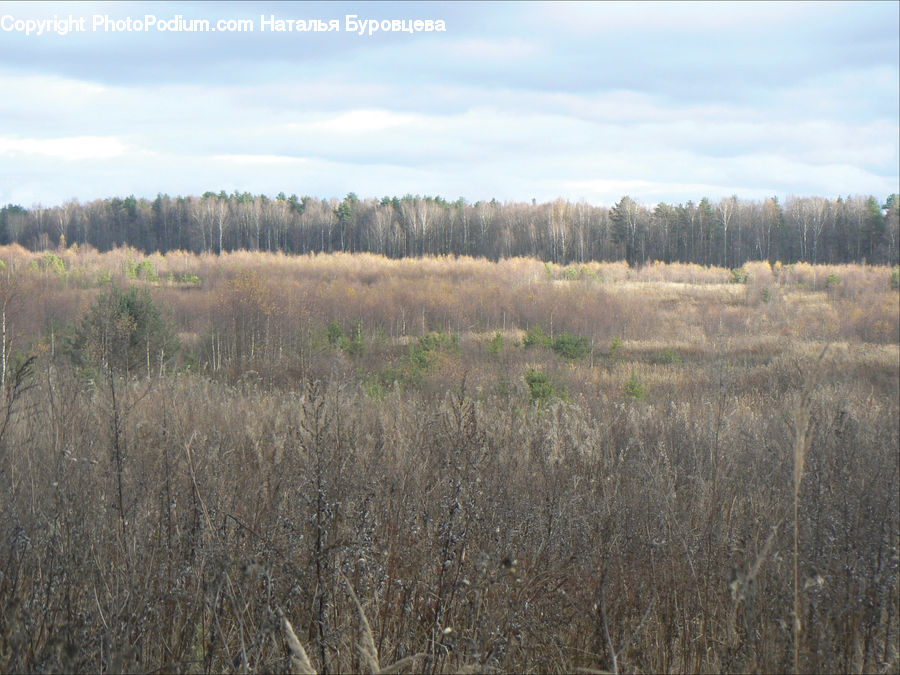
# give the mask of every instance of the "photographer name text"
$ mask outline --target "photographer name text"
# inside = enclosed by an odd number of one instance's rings
[[[0,16],[0,32],[19,33],[29,36],[57,35],[62,36],[80,33],[205,33],[214,32],[237,33],[350,33],[360,36],[370,36],[380,33],[414,33],[447,32],[446,22],[442,19],[366,19],[354,14],[345,15],[342,19],[305,19],[281,18],[272,14],[260,15],[259,19],[245,18],[221,19],[216,20],[189,18],[179,14],[168,17],[146,14],[136,17],[113,17],[107,14],[95,14],[90,16],[58,15],[48,18],[21,18],[8,14]]]

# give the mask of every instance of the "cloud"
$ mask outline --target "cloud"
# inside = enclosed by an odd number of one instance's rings
[[[622,4],[506,4],[268,5],[202,4],[102,6],[81,11],[180,13],[216,17],[271,13],[299,18],[348,13],[385,19],[445,13],[448,33],[362,37],[341,34],[116,36],[47,36],[35,41],[12,34],[0,47],[4,96],[0,101],[1,200],[27,203],[132,192],[145,195],[215,189],[308,193],[325,196],[423,193],[512,200],[565,196],[618,200],[615,190],[677,201],[717,195],[874,192],[882,196],[898,190],[898,136],[900,132],[899,49],[897,31],[884,28],[898,13],[889,3],[640,5]],[[41,6],[34,12],[72,12],[65,6]],[[27,4],[6,11],[31,12]]]
[[[122,157],[129,153],[129,147],[113,137],[83,136],[38,139],[34,138],[21,138],[6,136],[0,136],[0,156],[6,156],[11,159],[15,159],[19,157],[36,155],[73,162],[83,160],[109,159],[117,157]]]

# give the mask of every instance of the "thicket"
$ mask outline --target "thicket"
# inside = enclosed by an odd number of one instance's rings
[[[898,668],[900,541],[900,305],[889,267],[747,265],[745,283],[735,284],[728,269],[591,263],[576,277],[535,260],[422,259],[393,261],[373,256],[189,255],[142,256],[131,249],[102,254],[83,247],[56,251],[60,265],[30,265],[43,257],[17,248],[0,248],[4,370],[0,423],[0,671],[304,671],[373,671],[390,664],[413,672],[738,671],[892,672]],[[150,263],[156,276],[129,274],[129,265]],[[574,359],[553,344],[589,347]]]

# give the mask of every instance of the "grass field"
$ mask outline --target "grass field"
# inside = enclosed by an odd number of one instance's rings
[[[262,253],[142,255],[131,249],[32,251],[0,246],[3,376],[0,427],[0,671],[201,672],[397,670],[415,672],[896,672],[900,666],[900,300],[897,271],[886,267],[748,264],[736,271],[687,265],[599,263],[562,267],[528,259],[435,258],[391,260],[368,254],[295,257]]]

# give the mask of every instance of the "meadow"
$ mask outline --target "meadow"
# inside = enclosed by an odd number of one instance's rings
[[[900,654],[900,268],[748,262],[738,269],[655,263],[633,268],[624,262],[557,265],[524,258],[435,257],[391,259],[361,252],[294,256],[260,252],[143,254],[127,247],[104,253],[80,246],[35,253],[15,245],[0,247],[0,504],[0,671],[95,672],[787,672],[897,672]]]

